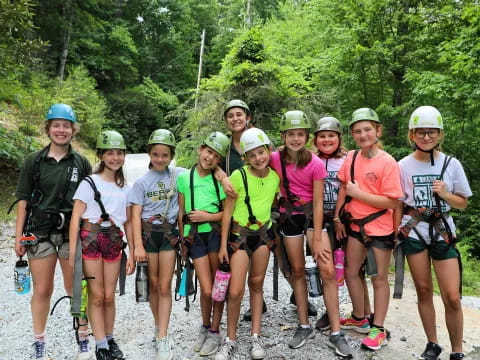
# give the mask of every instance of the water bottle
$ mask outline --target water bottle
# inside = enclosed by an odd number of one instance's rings
[[[88,292],[87,279],[82,279],[82,283],[81,284],[82,288],[81,295],[80,316],[80,318],[85,319],[87,319],[87,315],[88,297]]]
[[[212,298],[214,301],[221,302],[225,301],[226,296],[228,291],[229,282],[231,277],[230,268],[228,264],[225,262],[220,265],[219,269],[217,269],[213,286],[212,294]]]
[[[307,256],[305,266],[305,274],[307,286],[308,293],[310,297],[318,297],[322,295],[322,291],[318,268],[316,262],[314,261],[312,256]]]
[[[148,272],[148,266],[147,262],[138,262],[136,272],[136,284],[135,288],[136,298],[136,302],[148,302],[149,296]]]
[[[334,258],[335,268],[336,280],[338,287],[340,287],[344,286],[344,264],[345,254],[343,249],[339,248],[334,251]]]
[[[21,256],[17,262],[16,262],[14,271],[14,275],[15,291],[19,294],[26,294],[30,292],[30,271],[27,260],[22,260]]]

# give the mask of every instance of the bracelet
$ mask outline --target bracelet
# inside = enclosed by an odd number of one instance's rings
[[[341,222],[341,219],[337,216],[336,215],[333,219],[334,222],[339,223]]]

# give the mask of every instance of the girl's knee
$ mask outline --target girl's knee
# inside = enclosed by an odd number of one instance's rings
[[[462,308],[461,307],[461,303],[460,296],[458,292],[450,292],[452,293],[447,293],[445,296],[445,307],[447,311],[457,311]]]
[[[201,294],[204,298],[211,299],[212,295],[212,289],[210,288],[208,289],[201,289]]]
[[[320,271],[320,275],[323,281],[328,281],[335,280],[335,268],[329,264],[330,265],[320,266],[319,271]]]
[[[103,294],[94,294],[89,292],[89,302],[91,305],[99,307],[104,305],[104,302],[105,298]]]
[[[243,298],[244,293],[244,289],[234,289],[230,288],[229,291],[228,297],[229,301],[236,302],[240,302]]]
[[[158,293],[160,297],[169,297],[171,294],[171,285],[169,284],[162,284],[160,283],[157,288],[158,289]]]
[[[433,288],[431,284],[427,283],[417,283],[416,285],[416,289],[418,300],[421,301],[429,300],[433,298]]]
[[[109,305],[114,304],[115,300],[115,294],[108,294],[110,295],[105,295],[103,301],[104,305]]]
[[[33,296],[37,298],[37,299],[50,300],[51,297],[53,293],[53,283],[52,285],[42,286],[36,286],[34,287]]]
[[[305,273],[304,266],[292,266],[291,272],[291,276],[296,279],[299,279],[305,276]]]
[[[259,289],[257,288],[263,289],[264,280],[264,276],[256,276],[254,277],[250,277],[248,281],[249,288],[251,291],[254,290]]]
[[[388,278],[387,274],[383,274],[379,273],[378,275],[371,278],[373,287],[376,288],[380,287],[384,287],[389,286],[388,282]]]

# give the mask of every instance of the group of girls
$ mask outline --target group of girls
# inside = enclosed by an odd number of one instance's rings
[[[359,150],[347,152],[342,146],[341,122],[331,116],[320,119],[314,129],[313,143],[317,154],[307,148],[312,125],[304,112],[296,110],[286,112],[280,122],[282,149],[273,152],[271,141],[263,131],[248,125],[252,119],[248,106],[241,100],[232,100],[225,109],[224,118],[232,135],[231,139],[219,132],[212,132],[200,145],[196,164],[190,170],[170,165],[175,155],[176,142],[172,133],[164,129],[153,131],[148,142],[149,171],[130,188],[125,183],[122,170],[126,147],[122,136],[114,131],[103,131],[97,141],[97,156],[101,160],[93,175],[83,180],[72,197],[75,201],[70,224],[70,265],[74,262],[76,242],[81,240],[84,276],[88,278],[89,301],[88,314],[95,338],[97,359],[123,359],[123,355],[113,337],[115,314],[114,292],[121,266],[123,225],[130,250],[125,272],[132,273],[135,261],[148,261],[149,300],[155,326],[154,341],[157,351],[157,360],[173,359],[173,343],[168,336],[168,325],[172,306],[171,285],[179,245],[185,258],[191,259],[200,283],[201,323],[192,348],[203,356],[215,355],[216,360],[232,359],[238,348],[236,332],[247,278],[250,292],[251,326],[250,355],[252,359],[263,359],[266,355],[262,340],[263,284],[271,250],[285,249],[288,260],[288,281],[292,287],[298,311],[299,325],[288,344],[292,348],[299,348],[316,335],[308,321],[308,300],[305,276],[305,237],[317,263],[323,283],[326,312],[316,323],[316,329],[331,329],[328,344],[340,357],[353,358],[353,352],[341,329],[352,329],[368,335],[361,341],[363,347],[376,351],[386,344],[387,332],[384,325],[389,303],[388,265],[397,237],[401,238],[418,295],[418,305],[428,342],[421,359],[437,359],[442,350],[437,340],[430,265],[434,267],[445,307],[452,349],[450,360],[463,359],[462,338],[463,322],[459,288],[460,280],[459,254],[456,248],[455,224],[447,211],[451,208],[465,208],[471,192],[460,162],[440,152],[439,145],[444,136],[442,116],[435,108],[427,106],[416,109],[410,118],[408,139],[415,147],[414,152],[397,163],[381,146],[382,125],[374,109],[362,108],[355,111],[349,124],[350,133]],[[354,310],[348,318],[340,318],[338,292],[333,261],[333,249],[344,245],[346,252],[345,277]],[[227,262],[232,270],[227,303],[227,335],[224,340],[219,332],[224,303],[212,301],[212,290],[216,269]],[[366,257],[373,284],[373,313],[371,309],[363,270]],[[25,215],[17,220],[16,254],[23,255],[24,250],[19,241]],[[272,206],[280,210],[279,230],[274,232],[271,219]],[[35,358],[44,360],[49,358],[44,352]],[[26,197],[29,191],[16,191]]]

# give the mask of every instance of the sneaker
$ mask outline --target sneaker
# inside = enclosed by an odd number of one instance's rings
[[[428,342],[426,346],[425,350],[419,358],[419,359],[428,360],[438,360],[439,358],[440,353],[442,352],[442,348],[437,344],[432,342]]]
[[[79,345],[79,347],[76,359],[79,360],[93,360],[94,358],[94,351],[92,347],[90,345],[90,340],[88,336],[87,338],[79,342],[78,347]]]
[[[305,344],[307,339],[313,338],[315,337],[315,333],[311,327],[307,328],[303,328],[302,326],[298,326],[292,338],[288,344],[290,348],[296,349],[301,347]]]
[[[369,322],[367,318],[365,318],[359,321],[355,320],[352,316],[348,318],[340,318],[340,327],[343,329],[352,329],[360,333],[361,333],[365,334],[370,332],[370,326]]]
[[[379,329],[375,327],[372,327],[367,337],[365,337],[362,341],[362,347],[372,350],[377,350],[381,348],[383,346],[387,345],[386,341],[386,332]]]
[[[231,340],[227,337],[217,353],[216,354],[214,358],[214,360],[228,360],[233,359],[233,355],[237,350],[238,346],[236,341]]]
[[[194,345],[193,349],[195,352],[199,352],[202,348],[202,347],[206,340],[207,336],[209,332],[209,329],[208,329],[203,326],[201,326],[199,331],[197,335],[197,338]]]
[[[251,338],[251,342],[250,355],[251,359],[264,359],[266,355],[263,346],[261,339],[257,334],[253,334]]]
[[[251,310],[250,308],[244,313],[243,318],[243,320],[246,321],[251,321]],[[266,301],[263,301],[263,305],[262,312],[263,313],[267,312],[267,306],[265,302]]]
[[[324,331],[330,329],[330,324],[328,314],[326,311],[317,321],[315,325],[315,328],[320,331]]]
[[[308,316],[317,316],[318,314],[316,309],[314,305],[307,299],[308,311]],[[290,304],[296,306],[296,302],[295,297],[293,292],[292,291],[290,298]]]
[[[108,349],[100,348],[101,349],[96,349],[95,353],[96,357],[97,360],[114,360],[111,356],[111,355]]]
[[[121,351],[118,345],[113,338],[108,341],[109,349],[112,359],[119,360],[125,360],[123,352]]]
[[[168,336],[166,336],[162,338],[157,340],[157,353],[156,360],[172,360],[173,358],[172,346],[168,338]]]
[[[34,347],[34,351],[33,358],[36,360],[50,360],[50,359],[47,353],[46,344],[44,341],[36,341],[32,346]]]
[[[450,356],[450,360],[459,360],[464,359],[465,355],[462,353],[451,353]]]
[[[215,333],[208,331],[208,333],[206,339],[201,348],[200,352],[200,356],[208,356],[213,355],[217,352],[220,347],[222,343],[222,337],[219,333]]]
[[[353,358],[353,351],[352,349],[347,342],[345,338],[345,334],[344,332],[340,332],[340,334],[330,336],[327,345],[332,348],[335,349],[335,353],[340,356],[345,358],[349,358],[349,359]]]
[[[374,313],[370,313],[372,314],[366,316],[367,320],[368,319],[370,327],[373,327],[374,323]],[[387,329],[385,328],[386,333],[387,335],[387,339],[390,340],[391,338],[391,332]]]

